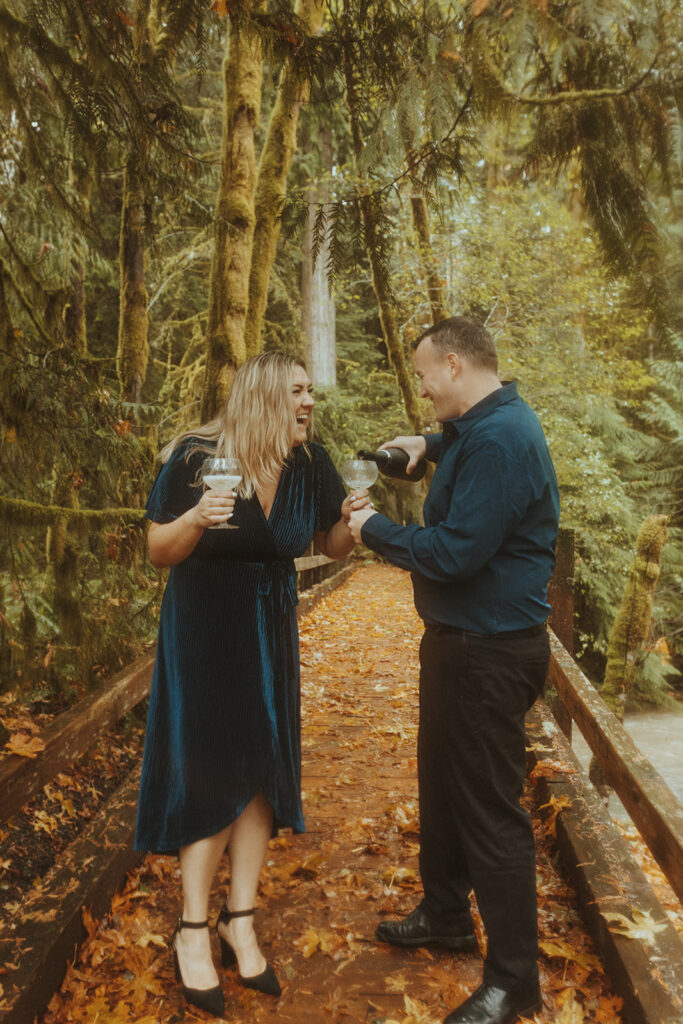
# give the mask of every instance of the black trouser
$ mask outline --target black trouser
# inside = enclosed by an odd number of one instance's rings
[[[484,982],[507,990],[537,977],[537,931],[535,845],[529,814],[519,805],[526,768],[524,717],[544,685],[549,659],[549,641],[544,626],[508,636],[483,637],[445,627],[427,627],[420,648],[420,719],[418,739],[418,767],[421,835],[420,868],[424,891],[424,907],[430,919],[445,924],[466,923],[469,917],[469,893],[473,889],[487,935],[487,954],[484,966]]]

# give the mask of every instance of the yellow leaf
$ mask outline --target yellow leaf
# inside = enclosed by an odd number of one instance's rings
[[[155,945],[161,948],[166,948],[167,944],[166,941],[162,935],[155,933],[145,932],[136,940],[136,945],[146,948],[151,944]]]
[[[562,1003],[560,1013],[554,1019],[554,1024],[585,1024],[585,1019],[583,1009],[580,1004],[576,1001],[573,989],[568,989],[558,999],[558,1004]]]
[[[632,921],[623,914],[615,912],[605,912],[603,916],[609,921],[615,922],[616,926],[610,928],[610,932],[632,939],[640,940],[648,945],[654,944],[654,935],[667,927],[667,922],[656,923],[648,911],[642,911],[635,907],[632,910]]]
[[[592,954],[576,950],[569,942],[559,939],[551,941],[543,941],[539,942],[539,947],[547,956],[561,958],[578,964],[588,970],[601,969],[601,963],[598,957]]]
[[[44,741],[37,737],[30,737],[28,733],[24,732],[18,732],[11,735],[5,746],[8,753],[32,759],[36,758],[38,754],[45,749],[45,745]]]

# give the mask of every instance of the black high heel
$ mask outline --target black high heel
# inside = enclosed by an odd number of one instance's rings
[[[208,921],[198,922],[188,922],[180,918],[172,937],[172,947],[176,982],[181,984],[184,999],[189,1003],[215,1017],[223,1017],[225,1008],[224,996],[220,985],[207,989],[200,990],[189,988],[185,985],[181,974],[176,945],[176,939],[179,932],[184,928],[196,929],[208,927]]]
[[[280,996],[282,990],[271,964],[266,964],[265,970],[258,975],[250,977],[244,977],[239,973],[239,981],[245,987],[250,988],[269,995]],[[225,905],[220,911],[216,926],[217,933],[219,937],[221,948],[221,961],[223,967],[230,967],[237,964],[236,954],[232,946],[218,931],[218,924],[222,923],[226,924],[233,918],[252,916],[255,912],[254,908],[247,910],[230,912]]]

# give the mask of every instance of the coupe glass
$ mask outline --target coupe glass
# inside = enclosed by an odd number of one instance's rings
[[[370,461],[359,459],[349,459],[342,464],[340,472],[343,479],[348,486],[354,491],[360,489],[370,488],[375,482],[378,476],[378,469],[376,464]]]
[[[237,458],[209,458],[204,461],[202,468],[202,479],[206,487],[224,492],[235,490],[242,479],[242,466]],[[238,529],[238,525],[227,522],[222,522],[209,527],[209,529]]]

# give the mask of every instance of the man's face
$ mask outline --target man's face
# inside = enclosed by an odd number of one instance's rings
[[[420,384],[420,396],[430,399],[433,404],[437,421],[442,422],[458,416],[458,391],[456,383],[459,365],[458,357],[452,352],[443,357],[434,348],[430,338],[426,338],[419,345],[415,352],[414,360],[415,368]]]

